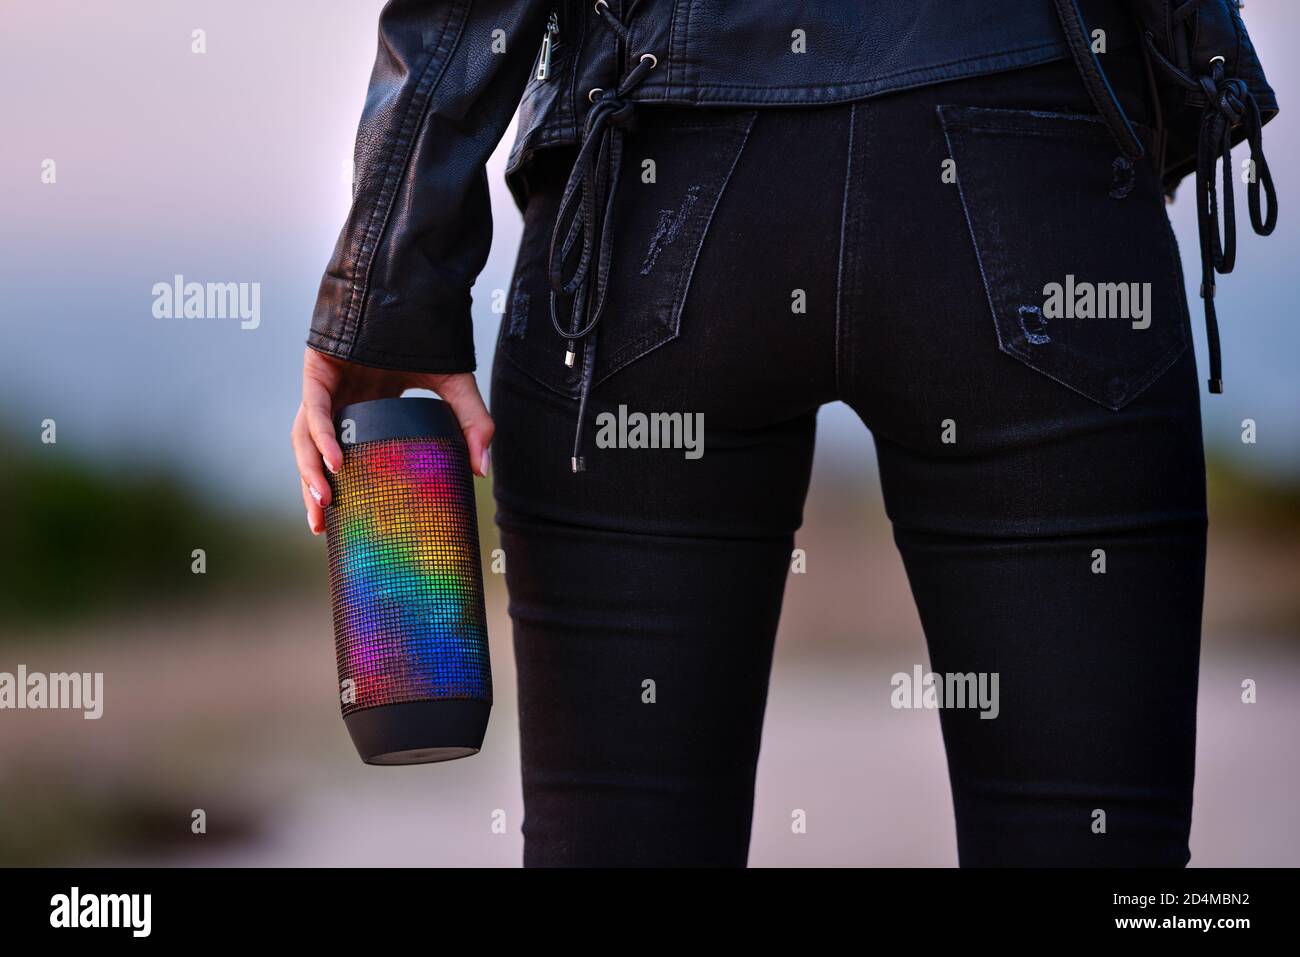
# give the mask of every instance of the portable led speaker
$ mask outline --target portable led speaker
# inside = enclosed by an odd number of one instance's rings
[[[474,490],[466,445],[452,409],[438,399],[400,398],[359,403],[339,409],[334,422],[344,452],[342,468],[332,477],[333,501],[326,511],[329,570],[343,719],[362,760],[369,764],[396,765],[446,761],[479,752],[491,709],[491,679]]]

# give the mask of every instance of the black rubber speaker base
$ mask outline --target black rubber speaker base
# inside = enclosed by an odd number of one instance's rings
[[[430,763],[451,760],[476,754],[481,748],[491,709],[491,703],[478,699],[440,699],[382,706],[353,713],[345,718],[345,725],[362,760],[367,764],[388,766]]]

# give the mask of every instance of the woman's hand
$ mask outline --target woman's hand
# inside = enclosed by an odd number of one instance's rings
[[[302,401],[293,424],[291,438],[300,477],[309,528],[315,536],[325,530],[324,510],[331,502],[331,489],[322,469],[322,462],[334,473],[342,466],[342,451],[334,433],[333,410],[349,403],[400,396],[408,388],[430,389],[451,406],[466,439],[470,461],[477,475],[488,475],[488,449],[495,427],[480,395],[473,373],[429,374],[384,370],[342,361],[309,348],[305,351]]]

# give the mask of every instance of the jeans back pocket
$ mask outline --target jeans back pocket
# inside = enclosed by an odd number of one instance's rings
[[[1113,411],[1126,406],[1172,365],[1188,344],[1188,314],[1177,250],[1156,174],[1146,162],[1133,163],[1121,156],[1104,122],[1096,115],[942,106],[937,108],[956,171],[956,181],[988,297],[1000,350]]]
[[[695,110],[640,106],[635,129],[626,133],[614,207],[612,261],[604,306],[598,326],[593,386],[598,386],[632,362],[676,338],[695,265],[718,204],[743,149],[757,112],[750,110]],[[565,366],[566,340],[553,328],[548,269],[552,231],[564,182],[554,177],[529,200],[523,235],[497,347],[500,354],[546,387],[571,398],[579,394],[579,364]],[[562,327],[567,316],[567,299],[559,307]]]

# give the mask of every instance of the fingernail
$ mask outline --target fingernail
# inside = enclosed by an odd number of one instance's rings
[[[311,519],[310,515],[307,516],[307,521],[309,529],[312,535],[316,535],[317,531]]]
[[[319,506],[322,502],[322,495],[313,484],[309,486],[309,491],[312,497]]]
[[[485,449],[481,457],[481,474],[484,478],[488,476],[490,468],[490,449]]]
[[[337,474],[340,467],[333,464],[328,460],[324,460],[327,467],[332,474]]]

